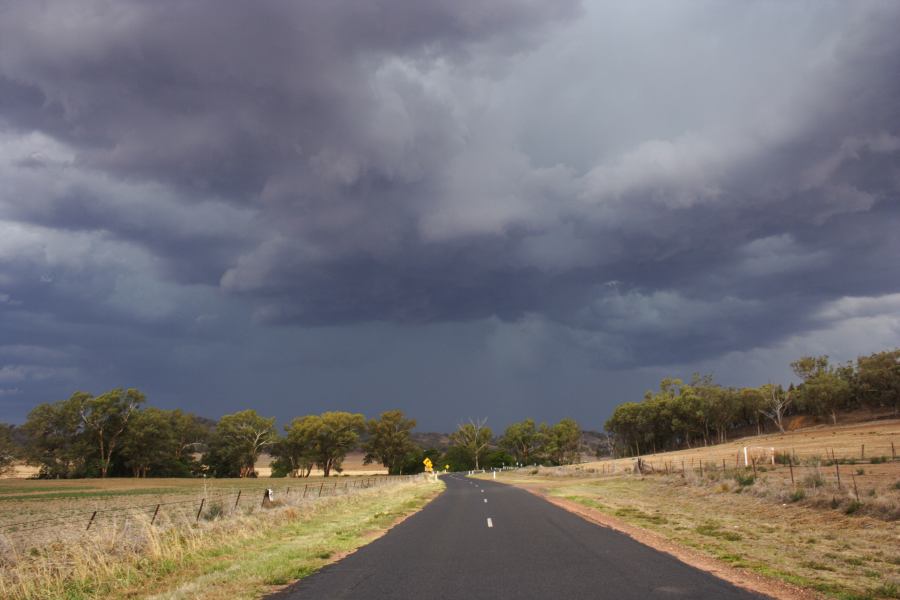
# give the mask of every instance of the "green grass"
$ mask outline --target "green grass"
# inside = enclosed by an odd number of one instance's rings
[[[571,495],[569,496],[562,496],[564,499],[572,501],[587,507],[602,510],[609,510],[609,507],[599,502],[592,498],[583,496]]]
[[[635,508],[627,507],[626,507],[615,510],[613,514],[618,517],[623,517],[656,524],[665,524],[669,521],[664,517],[660,515],[652,515]]]
[[[720,524],[710,521],[699,525],[695,529],[696,532],[706,536],[719,538],[731,541],[739,541],[743,539],[743,536],[733,531],[722,530]]]

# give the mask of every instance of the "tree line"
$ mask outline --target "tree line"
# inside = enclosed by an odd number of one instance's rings
[[[135,388],[117,388],[97,396],[78,391],[65,400],[38,405],[29,414],[23,426],[16,427],[0,424],[0,473],[19,459],[38,467],[40,478],[69,478],[123,476],[142,477],[256,477],[256,464],[261,454],[270,454],[272,476],[307,477],[318,467],[326,477],[340,471],[348,452],[362,450],[365,464],[380,463],[391,474],[421,473],[425,456],[437,466],[458,470],[498,467],[515,463],[565,464],[579,459],[581,432],[575,420],[565,419],[554,425],[536,425],[532,419],[511,425],[497,438],[483,421],[469,421],[451,435],[449,448],[421,448],[414,442],[412,432],[417,422],[396,409],[367,420],[362,414],[336,411],[296,417],[278,433],[275,417],[263,417],[254,410],[245,410],[223,416],[216,422],[178,409],[167,410],[146,405],[146,396]]]
[[[768,424],[784,432],[786,418],[795,415],[805,415],[837,423],[842,412],[865,408],[875,411],[889,410],[896,415],[900,409],[900,350],[891,350],[858,357],[856,361],[838,365],[832,364],[827,356],[805,356],[791,363],[791,368],[802,383],[785,387],[769,383],[756,387],[735,388],[722,386],[714,381],[712,376],[695,374],[688,382],[671,378],[662,379],[658,391],[648,391],[641,402],[628,402],[618,405],[604,426],[609,435],[611,454],[625,456],[724,442],[735,432],[749,430],[760,434]]]

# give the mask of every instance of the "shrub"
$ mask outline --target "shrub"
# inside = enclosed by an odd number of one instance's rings
[[[802,489],[797,489],[790,494],[789,498],[791,502],[796,502],[801,500],[806,497],[805,491]]]
[[[844,510],[845,514],[850,515],[855,513],[862,507],[862,503],[853,499],[847,506]]]
[[[873,456],[870,460],[871,464],[879,464],[889,462],[889,461],[888,457],[884,456]]]
[[[213,502],[208,505],[204,512],[202,516],[203,519],[209,521],[215,520],[215,519],[224,515],[224,508],[221,502]]]
[[[856,471],[856,475],[864,475],[865,473],[865,469],[863,468],[857,468]]]
[[[793,464],[794,466],[799,464],[795,456],[788,452],[776,452],[775,456],[775,460],[776,464],[785,465]]]
[[[806,487],[811,488],[816,488],[823,487],[825,483],[823,476],[817,470],[804,478],[801,483]]]
[[[900,586],[891,582],[887,582],[874,589],[873,592],[876,596],[888,598],[900,598]]]
[[[735,473],[734,479],[741,487],[745,487],[753,485],[755,481],[755,477],[751,474],[747,474]]]

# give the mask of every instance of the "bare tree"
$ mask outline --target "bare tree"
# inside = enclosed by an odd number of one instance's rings
[[[784,391],[779,384],[779,387],[770,383],[764,386],[764,391],[765,400],[762,408],[758,409],[760,413],[772,420],[781,432],[784,433],[783,418],[785,413],[793,401],[792,390]]]
[[[485,426],[487,419],[474,420],[470,419],[468,423],[462,424],[458,426],[458,430],[451,435],[451,441],[456,445],[465,449],[473,457],[476,471],[480,469],[480,455],[489,445],[493,435],[491,430]]]

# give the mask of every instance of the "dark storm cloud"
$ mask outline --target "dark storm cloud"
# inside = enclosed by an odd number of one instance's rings
[[[689,5],[518,1],[426,3],[409,0],[366,2],[0,2],[0,306],[4,348],[53,350],[56,335],[70,363],[17,355],[0,358],[3,398],[20,398],[25,387],[98,376],[111,357],[118,375],[154,383],[167,376],[188,385],[191,364],[215,373],[202,348],[224,364],[237,365],[242,335],[265,347],[254,369],[296,369],[277,359],[292,346],[341,339],[333,355],[346,357],[354,342],[337,329],[402,339],[418,330],[469,355],[474,338],[502,371],[542,366],[578,380],[565,364],[597,369],[692,363],[781,343],[835,325],[832,308],[846,297],[888,297],[900,291],[900,79],[900,8],[893,2],[693,3]],[[194,348],[178,363],[154,357],[170,345]],[[463,342],[441,327],[465,324],[470,338]],[[299,338],[272,343],[286,324]],[[123,367],[115,357],[127,356],[142,367]],[[404,359],[428,352],[417,346]],[[493,386],[487,369],[479,381]]]

